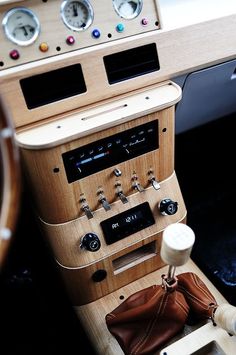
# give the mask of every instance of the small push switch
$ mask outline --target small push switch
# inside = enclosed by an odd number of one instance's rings
[[[161,201],[159,205],[159,209],[161,214],[166,216],[167,215],[173,215],[177,212],[178,208],[178,203],[171,200],[172,199],[166,198],[162,200]]]
[[[122,174],[121,170],[117,168],[115,168],[113,172],[116,177],[120,177]]]
[[[97,234],[90,232],[92,233],[87,233],[81,238],[80,247],[81,249],[85,249],[89,251],[94,252],[98,251],[100,249],[101,243],[99,238],[97,235]]]

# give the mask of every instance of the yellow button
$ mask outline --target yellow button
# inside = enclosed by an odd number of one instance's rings
[[[46,42],[42,42],[39,47],[39,49],[43,52],[47,52],[49,48],[48,44]]]

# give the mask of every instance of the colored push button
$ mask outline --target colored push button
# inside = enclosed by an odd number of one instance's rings
[[[92,36],[97,39],[98,38],[99,38],[101,34],[99,30],[98,29],[94,29],[92,32]]]
[[[147,26],[148,24],[148,19],[147,18],[143,18],[141,21],[141,23],[143,26]]]
[[[49,48],[48,44],[46,42],[42,42],[39,46],[40,51],[43,52],[47,52]]]
[[[19,50],[13,49],[15,50],[10,51],[9,55],[11,59],[15,60],[19,59],[20,55],[21,54],[17,51]]]
[[[66,40],[66,43],[69,45],[73,45],[75,42],[75,38],[72,36],[68,36]]]
[[[120,24],[117,24],[116,29],[116,31],[120,33],[124,31],[124,25],[122,23],[118,23]]]

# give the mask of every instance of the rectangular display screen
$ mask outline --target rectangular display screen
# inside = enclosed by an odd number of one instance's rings
[[[121,162],[126,161],[140,155],[159,148],[158,135],[158,120],[155,120],[105,138],[62,154],[64,164],[68,181],[70,183],[107,168]]]
[[[152,225],[155,224],[154,218],[148,202],[146,202],[128,210],[103,221],[100,223],[106,242],[108,245],[113,243]]]

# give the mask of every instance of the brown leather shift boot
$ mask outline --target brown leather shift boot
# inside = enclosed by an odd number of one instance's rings
[[[163,345],[174,336],[183,328],[187,318],[189,310],[189,306],[186,302],[183,294],[177,291],[177,279],[171,287],[166,288],[160,285],[155,285],[142,290],[133,294],[115,309],[110,313],[106,315],[106,321],[108,329],[115,337],[126,355],[153,355],[157,349]]]
[[[214,297],[211,293],[207,287],[199,277],[195,274],[190,272],[186,272],[178,275],[177,277],[178,281],[178,285],[177,287],[178,291],[183,293],[193,315],[196,320],[203,320],[208,318],[212,318],[212,314],[217,307],[217,303]]]

